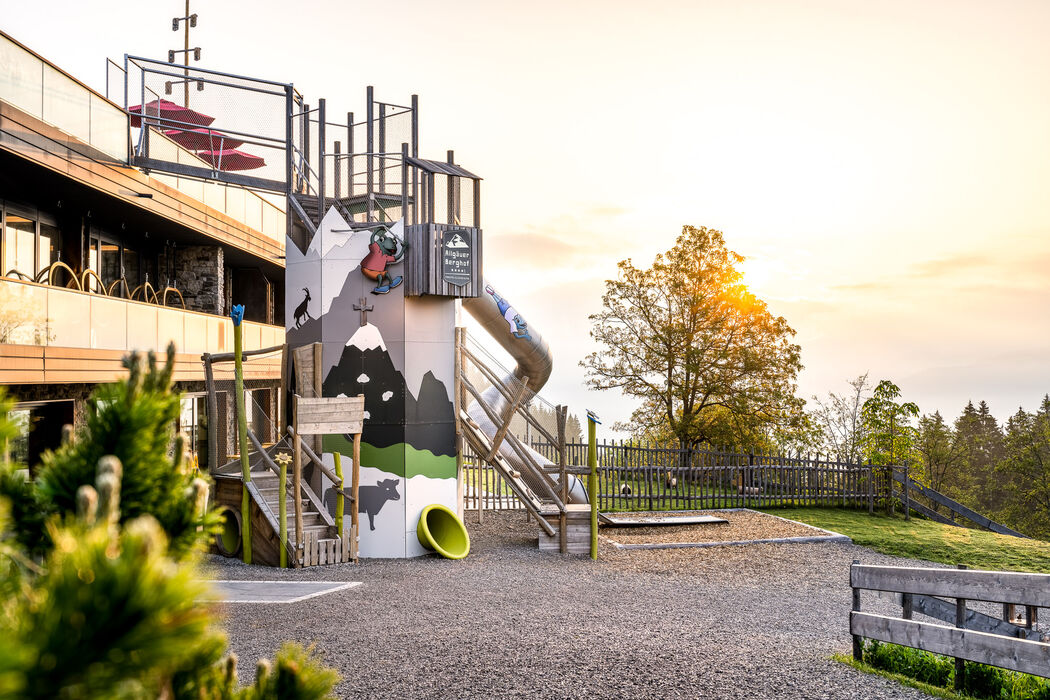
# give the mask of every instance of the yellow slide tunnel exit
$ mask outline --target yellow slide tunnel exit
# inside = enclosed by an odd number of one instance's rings
[[[420,543],[424,548],[434,551],[446,558],[453,559],[461,559],[467,556],[471,547],[468,533],[463,523],[453,511],[444,505],[432,504],[423,508],[417,527],[417,536]]]

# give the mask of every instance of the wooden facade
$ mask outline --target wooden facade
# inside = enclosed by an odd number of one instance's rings
[[[407,253],[405,259],[406,295],[431,295],[458,298],[474,298],[483,294],[482,237],[480,229],[455,225],[439,224],[408,225],[405,232]],[[461,286],[450,284],[442,279],[442,261],[441,252],[443,233],[449,230],[460,232],[468,242],[472,256],[472,263],[469,282]]]

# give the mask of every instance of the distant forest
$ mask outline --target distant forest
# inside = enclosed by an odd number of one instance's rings
[[[818,432],[813,436],[822,451],[844,461],[908,465],[913,477],[985,515],[1032,536],[1050,540],[1050,395],[1045,395],[1035,412],[1020,408],[1000,425],[985,401],[968,402],[957,417],[947,421],[940,412],[922,413],[914,403],[899,402],[899,389],[886,380],[872,390],[865,375],[850,382],[850,391],[843,394],[830,393],[824,398],[813,397],[816,409],[809,414]]]

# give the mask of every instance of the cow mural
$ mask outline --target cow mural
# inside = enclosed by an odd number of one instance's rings
[[[367,514],[369,522],[369,530],[375,531],[374,518],[380,511],[385,503],[390,500],[397,501],[401,498],[397,490],[398,479],[378,480],[375,486],[359,486],[359,497],[358,512]]]

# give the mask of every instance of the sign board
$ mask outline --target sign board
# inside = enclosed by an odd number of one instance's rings
[[[441,249],[442,267],[442,278],[446,283],[457,286],[463,286],[470,283],[473,257],[470,232],[463,230],[451,229],[443,232]]]

